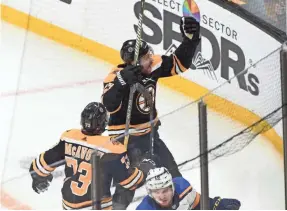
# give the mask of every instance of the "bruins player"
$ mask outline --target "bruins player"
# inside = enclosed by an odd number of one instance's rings
[[[100,162],[102,185],[102,196],[101,205],[102,209],[112,209],[112,200],[110,190],[112,179],[126,189],[133,190],[142,185],[146,174],[150,168],[154,167],[154,163],[150,160],[144,159],[138,167],[131,168],[130,166],[125,147],[121,144],[114,145],[111,141],[111,137],[101,135],[104,131],[108,121],[106,109],[102,103],[92,102],[85,107],[81,114],[81,120],[82,130],[76,129],[69,130],[63,133],[58,144],[52,148],[40,154],[32,163],[30,169],[30,173],[33,181],[32,186],[33,190],[38,193],[45,191],[48,187],[53,178],[52,173],[58,166],[65,165],[65,178],[62,190],[62,204],[64,209],[77,209],[88,208],[92,206],[91,195],[91,182],[92,170],[90,162],[92,153],[96,148],[101,156]]]
[[[173,177],[177,177],[181,176],[176,163],[171,153],[159,136],[158,129],[160,123],[157,118],[157,114],[155,106],[156,91],[156,87],[158,79],[164,77],[168,77],[183,73],[191,66],[193,56],[200,41],[200,25],[193,17],[183,17],[180,21],[180,28],[183,38],[182,42],[172,55],[168,56],[162,55],[154,55],[151,47],[143,40],[139,52],[139,65],[134,65],[133,62],[136,40],[128,40],[123,43],[120,53],[122,59],[125,63],[119,65],[111,71],[104,81],[104,89],[102,97],[102,102],[106,107],[110,114],[108,129],[110,135],[115,136],[124,134],[125,129],[126,115],[128,104],[130,86],[137,82],[143,85],[153,96],[153,102],[154,114],[153,118],[156,122],[154,130],[154,153],[159,159],[160,164],[169,170]],[[141,93],[135,92],[131,115],[131,118],[129,131],[130,135],[128,145],[128,155],[132,165],[139,162],[138,158],[149,151],[149,141],[151,128],[149,123],[150,119],[150,108],[146,103]],[[121,187],[117,187],[114,197],[114,204],[125,205],[117,207],[117,209],[125,209],[131,201],[134,193],[125,191],[126,194],[122,194]]]

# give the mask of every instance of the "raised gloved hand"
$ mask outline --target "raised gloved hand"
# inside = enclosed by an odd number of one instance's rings
[[[32,182],[32,187],[35,192],[39,194],[39,193],[44,192],[47,190],[50,185],[51,180],[52,182],[53,176],[52,174],[51,174],[45,177],[40,176],[35,173],[32,173],[31,176],[33,181]]]
[[[240,201],[236,199],[229,199],[223,198],[223,199],[219,197],[215,197],[215,198],[211,200],[211,209],[216,210],[239,210],[239,209],[241,205]]]
[[[117,73],[117,77],[119,81],[123,86],[127,84],[129,85],[133,85],[133,84],[138,82],[140,78],[141,74],[142,66],[138,65],[134,66],[135,65],[127,65],[124,69],[118,72]]]
[[[193,17],[182,17],[180,23],[180,29],[183,36],[189,39],[197,39],[199,38],[200,28],[200,23],[196,21]]]

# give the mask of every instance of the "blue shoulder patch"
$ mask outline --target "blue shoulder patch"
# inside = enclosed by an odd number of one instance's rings
[[[175,189],[175,191],[180,197],[184,192],[189,191],[187,190],[191,188],[191,187],[190,183],[185,179],[182,177],[175,177],[177,178],[173,178],[174,185]]]

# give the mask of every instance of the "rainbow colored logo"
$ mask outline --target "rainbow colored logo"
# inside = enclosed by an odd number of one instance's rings
[[[195,18],[199,23],[200,21],[200,11],[198,6],[195,2],[194,0],[185,0],[183,4],[182,10],[183,14],[183,16],[191,17]]]

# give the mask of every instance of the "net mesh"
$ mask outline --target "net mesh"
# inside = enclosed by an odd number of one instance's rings
[[[280,0],[276,1],[268,0],[229,0],[239,5],[246,10],[252,14],[272,25],[279,29],[280,30],[286,32],[286,0]]]
[[[227,89],[230,83],[237,82],[238,75],[234,77],[227,83],[225,83],[215,89],[206,95],[201,98],[207,105],[207,116],[208,124],[207,128],[208,132],[208,152],[209,162],[223,156],[227,156],[235,153],[241,150],[254,140],[254,139],[258,134],[262,134],[270,138],[272,143],[276,143],[277,140],[281,141],[282,134],[273,128],[282,118],[281,86],[280,71],[280,52],[281,48],[279,48],[262,59],[255,64],[240,73],[241,75],[252,74],[260,76],[259,95],[255,97],[248,93],[245,96],[245,102],[253,102],[249,104],[250,110],[234,104],[238,99],[238,95],[228,95]],[[201,155],[196,156],[179,164],[182,169],[191,169],[200,166],[199,159]],[[229,128],[219,128],[220,121],[223,121],[221,125],[229,125]],[[226,94],[226,100],[218,96],[223,95]],[[212,121],[214,116],[216,116],[216,121]],[[217,111],[215,114],[213,110]]]

